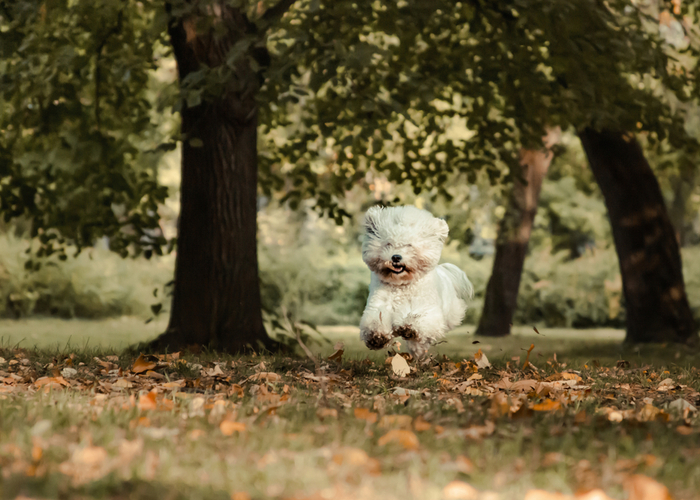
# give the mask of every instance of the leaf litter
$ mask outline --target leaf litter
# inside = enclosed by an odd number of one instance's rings
[[[21,350],[3,350],[0,368],[0,417],[19,404],[29,415],[54,404],[64,409],[67,423],[62,429],[49,410],[37,421],[19,420],[0,434],[0,465],[3,477],[63,477],[73,489],[112,478],[149,480],[174,473],[189,464],[198,477],[239,498],[267,497],[288,499],[334,491],[349,498],[501,498],[606,500],[624,492],[630,500],[657,500],[671,498],[668,487],[655,478],[669,459],[660,452],[592,461],[580,458],[579,450],[562,448],[531,455],[529,465],[519,456],[484,455],[480,448],[489,441],[505,444],[524,437],[536,448],[550,438],[570,433],[588,434],[593,444],[638,433],[641,441],[679,437],[675,451],[689,460],[698,459],[698,372],[694,368],[672,374],[649,367],[631,368],[629,363],[572,370],[553,358],[540,369],[530,363],[531,345],[524,361],[491,363],[480,348],[471,359],[431,358],[420,363],[394,352],[384,364],[344,359],[345,346],[338,344],[327,361],[257,356],[226,361],[168,354],[129,356],[68,356],[48,361]],[[269,477],[264,487],[252,481],[231,484],[224,476],[213,482],[210,469],[202,470],[183,454],[162,462],[164,446],[182,447],[185,442],[220,453],[237,470],[266,470],[274,464],[286,464],[287,470]],[[548,488],[508,489],[528,468],[535,477],[559,466],[569,471],[568,492]],[[403,464],[419,465],[424,474],[410,477],[406,494],[387,494],[384,478],[403,471]],[[117,429],[117,440],[104,438],[101,424]],[[87,417],[90,429],[82,431],[77,422]],[[681,480],[676,498],[685,498]],[[441,459],[433,466],[430,456]],[[308,478],[298,485],[299,475]]]

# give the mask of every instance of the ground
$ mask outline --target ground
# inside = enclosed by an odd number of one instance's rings
[[[621,345],[622,333],[614,330],[573,331],[520,328],[508,339],[478,339],[464,326],[435,349],[434,357],[422,366],[386,350],[371,354],[359,342],[354,328],[323,329],[330,343],[310,346],[314,356],[254,356],[235,358],[208,352],[145,355],[120,349],[154,335],[162,325],[126,319],[95,322],[44,320],[0,323],[0,497],[8,498],[110,498],[357,499],[564,499],[568,498],[650,500],[696,498],[700,487],[700,419],[695,408],[700,402],[699,353],[669,345],[636,349]]]

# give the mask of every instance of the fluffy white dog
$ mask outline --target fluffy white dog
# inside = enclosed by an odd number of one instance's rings
[[[473,288],[465,273],[452,264],[438,264],[443,246],[449,231],[446,221],[434,217],[427,211],[410,206],[384,208],[376,206],[367,211],[364,221],[365,237],[362,249],[363,260],[372,272],[368,301],[360,322],[361,338],[370,349],[380,349],[397,336],[407,340],[409,351],[416,357],[423,356],[431,344],[443,337],[445,333],[459,325],[463,319],[467,306],[466,301],[473,295]]]

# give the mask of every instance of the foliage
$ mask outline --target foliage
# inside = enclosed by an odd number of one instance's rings
[[[686,103],[698,93],[695,84],[697,40],[677,47],[646,7],[622,1],[601,3],[552,0],[497,2],[428,2],[418,0],[393,3],[303,2],[287,16],[280,34],[269,38],[272,55],[301,63],[282,67],[290,76],[280,79],[272,69],[262,99],[272,103],[263,120],[266,127],[282,131],[285,139],[271,143],[261,165],[264,190],[285,189],[288,199],[296,205],[303,196],[315,199],[318,207],[337,219],[337,199],[369,172],[382,171],[393,182],[409,182],[413,188],[451,199],[449,175],[456,171],[466,174],[467,182],[474,183],[478,172],[486,172],[493,183],[507,182],[515,174],[520,146],[537,147],[546,127],[557,126],[578,130],[587,126],[648,132],[650,140],[668,139],[674,148],[695,151],[697,143],[685,130],[690,107]],[[684,15],[683,26],[690,31],[698,13],[686,4],[663,13],[669,24]]]
[[[700,419],[693,403],[700,388],[700,377],[693,365],[697,357],[683,352],[673,363],[659,362],[658,353],[591,364],[589,354],[601,351],[596,342],[584,341],[590,350],[581,356],[563,349],[560,342],[543,337],[540,341],[558,354],[538,357],[539,347],[516,346],[488,360],[479,346],[470,346],[464,357],[431,359],[422,366],[411,362],[408,375],[400,378],[385,360],[353,359],[340,351],[332,361],[320,356],[315,362],[278,356],[223,357],[214,353],[174,353],[150,355],[89,349],[31,350],[0,348],[0,416],[4,424],[0,432],[0,464],[3,468],[2,487],[6,497],[61,498],[322,498],[329,492],[340,499],[517,498],[571,500],[575,492],[602,488],[594,493],[596,499],[689,499],[697,497],[698,471],[696,435]]]
[[[129,315],[137,315],[146,318],[150,313],[148,306],[158,300],[152,296],[153,289],[169,280],[172,275],[172,257],[150,262],[123,260],[101,245],[78,256],[59,263],[54,259],[49,260],[38,270],[26,270],[28,257],[25,251],[28,246],[26,241],[3,235],[0,239],[0,317],[13,318],[41,315],[57,316],[64,318],[96,318]]]
[[[3,2],[0,17],[0,209],[5,221],[21,215],[32,221],[31,234],[40,241],[36,256],[48,256],[57,251],[63,260],[67,244],[79,251],[108,236],[110,248],[123,256],[131,252],[160,253],[165,241],[158,227],[158,209],[168,193],[158,184],[153,166],[158,161],[161,137],[152,119],[153,102],[147,98],[163,30],[163,19],[149,2],[41,2],[29,0],[20,2]]]

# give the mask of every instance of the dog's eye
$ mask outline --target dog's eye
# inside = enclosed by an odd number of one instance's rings
[[[387,243],[386,242],[385,247],[390,248],[392,247],[392,244],[391,243]]]

